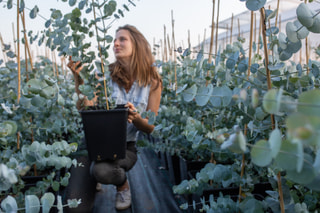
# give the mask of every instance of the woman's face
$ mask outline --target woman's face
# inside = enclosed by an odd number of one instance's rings
[[[118,59],[131,61],[130,60],[133,53],[133,44],[130,36],[130,32],[128,30],[122,29],[116,33],[116,37],[114,41],[114,45],[113,49],[115,56]]]

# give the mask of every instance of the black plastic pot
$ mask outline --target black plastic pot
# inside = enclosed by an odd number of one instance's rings
[[[89,158],[92,161],[110,160],[121,159],[125,158],[126,152],[127,121],[128,113],[128,108],[118,107],[114,109],[107,110],[92,108],[80,111],[83,123],[85,137]]]

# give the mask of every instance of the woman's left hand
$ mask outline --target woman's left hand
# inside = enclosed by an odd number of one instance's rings
[[[128,117],[128,121],[129,123],[133,123],[134,120],[140,116],[137,110],[134,105],[130,102],[129,102],[124,106],[129,108]]]

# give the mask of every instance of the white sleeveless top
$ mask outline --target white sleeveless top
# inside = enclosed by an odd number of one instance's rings
[[[141,113],[146,111],[147,106],[149,97],[150,88],[150,84],[145,87],[139,85],[135,80],[127,94],[126,90],[122,87],[120,87],[117,83],[110,80],[109,84],[112,89],[112,92],[111,97],[115,104],[127,104],[127,102],[129,102],[133,103],[135,107],[138,111],[141,115]],[[127,122],[127,142],[132,141],[136,141],[137,137],[138,129],[133,125],[135,124]]]

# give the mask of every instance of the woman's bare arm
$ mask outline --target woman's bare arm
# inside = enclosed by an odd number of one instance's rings
[[[129,110],[128,121],[133,123],[136,127],[138,129],[142,131],[147,133],[151,133],[154,129],[154,125],[152,125],[148,124],[148,118],[142,118],[141,116],[136,110],[133,104],[131,103],[126,104],[129,108]],[[161,90],[161,85],[156,88],[155,89],[156,82],[153,82],[150,90],[148,103],[147,107],[147,111],[149,110],[153,112],[157,115],[158,115],[159,105],[160,107],[161,94],[162,88]]]

